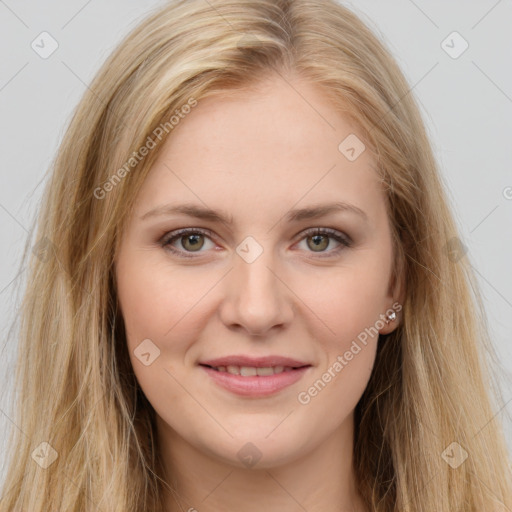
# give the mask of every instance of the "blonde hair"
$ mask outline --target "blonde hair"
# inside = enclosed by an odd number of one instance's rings
[[[13,427],[10,442],[10,461],[0,504],[0,512],[18,511],[163,511],[163,475],[155,431],[154,412],[137,383],[128,357],[123,322],[118,310],[114,266],[119,237],[141,185],[167,137],[176,129],[172,118],[207,97],[236,89],[247,90],[273,73],[285,80],[294,74],[320,87],[338,110],[356,123],[368,149],[373,153],[385,189],[395,252],[395,276],[403,276],[406,287],[402,321],[395,331],[380,338],[374,372],[356,409],[355,468],[359,489],[370,510],[378,512],[490,512],[512,507],[511,473],[504,436],[498,420],[500,392],[487,358],[497,365],[478,288],[468,257],[456,250],[459,237],[420,113],[406,80],[389,52],[354,13],[331,0],[180,0],[164,5],[131,32],[103,65],[76,110],[55,159],[39,217],[35,250],[25,249],[30,273],[20,312],[19,350],[15,376],[19,402],[11,416],[23,432]],[[47,469],[36,463],[36,448],[52,456],[48,443],[58,456]],[[447,462],[466,453],[468,458],[455,468]]]

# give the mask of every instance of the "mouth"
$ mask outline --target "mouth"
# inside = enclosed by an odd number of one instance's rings
[[[200,363],[198,364],[206,372],[215,384],[232,393],[240,396],[257,398],[273,395],[297,382],[308,372],[312,365],[288,358],[279,357],[253,358],[234,356]]]
[[[312,365],[304,365],[295,367],[289,366],[270,366],[266,367],[244,366],[233,365],[223,366],[212,366],[204,364],[200,364],[200,365],[222,373],[228,373],[232,375],[238,375],[244,377],[252,377],[257,376],[264,377],[272,375],[280,374],[284,372],[289,372],[310,366]]]

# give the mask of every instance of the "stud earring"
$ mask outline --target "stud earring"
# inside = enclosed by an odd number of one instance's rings
[[[387,320],[386,321],[387,325],[388,324],[396,319],[396,314],[393,310],[391,313],[386,315]]]

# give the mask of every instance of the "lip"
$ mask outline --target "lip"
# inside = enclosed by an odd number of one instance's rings
[[[255,376],[245,377],[216,370],[207,366],[200,366],[213,380],[218,385],[237,395],[248,397],[265,397],[276,393],[300,380],[312,366],[307,366],[289,371],[285,371],[281,373],[267,376]]]
[[[298,368],[311,365],[309,363],[283,356],[272,356],[254,357],[242,355],[233,355],[204,361],[202,361],[198,364],[215,367],[232,365],[235,366],[246,366],[260,368],[264,367],[279,366]]]
[[[259,398],[273,395],[297,382],[312,368],[311,364],[291,358],[282,356],[276,356],[254,357],[233,355],[225,357],[209,360],[199,363],[199,365],[217,385],[239,396]],[[275,366],[292,367],[292,370],[266,376],[250,376],[246,377],[216,370],[211,367],[230,366],[246,366],[259,368]]]

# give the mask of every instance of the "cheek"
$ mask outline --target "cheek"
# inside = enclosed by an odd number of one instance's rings
[[[159,413],[164,416],[177,403],[183,399],[183,390],[173,376],[180,373],[175,361],[182,361],[190,343],[194,336],[194,329],[202,329],[196,317],[198,309],[193,307],[205,292],[195,287],[179,273],[171,271],[160,262],[151,260],[134,251],[130,254],[125,253],[119,260],[116,271],[118,297],[126,330],[127,347],[135,376],[148,399]],[[203,288],[208,289],[203,280]]]
[[[301,277],[300,295],[307,307],[302,310],[302,314],[311,317],[311,324],[315,323],[320,329],[311,333],[322,348],[325,356],[315,377],[311,382],[305,382],[302,390],[305,394],[299,404],[315,403],[321,418],[321,409],[327,402],[333,409],[332,421],[337,422],[356,405],[365,389],[372,372],[376,354],[379,331],[384,326],[380,315],[385,312],[388,299],[386,295],[388,282],[383,267],[377,262],[378,258],[374,257],[375,264],[361,257],[357,265],[341,268],[334,272],[316,275],[314,287],[309,286],[312,281],[310,277]]]
[[[162,261],[145,260],[136,254],[127,256],[119,261],[117,271],[118,295],[130,343],[147,338],[153,338],[161,340],[173,338],[175,334],[190,326],[189,318],[193,317],[197,320],[197,304],[201,302],[210,287],[213,280],[206,275],[202,278],[189,272],[178,271],[171,268]]]
[[[322,335],[315,336],[325,355],[317,371],[309,381],[305,381],[297,398],[299,405],[319,432],[329,432],[341,424],[356,406],[368,384],[374,365],[378,342],[379,330],[382,326],[379,322],[385,295],[385,282],[372,274],[355,272],[347,273],[343,270],[334,279],[332,275],[322,283],[324,286],[311,291],[305,302],[320,317],[321,322],[326,328],[321,329]]]
[[[293,290],[300,298],[304,306],[302,310],[304,315],[316,318],[316,322],[320,327],[324,340],[329,340],[329,344],[338,350],[347,350],[351,340],[361,335],[362,339],[366,336],[370,339],[375,336],[375,331],[382,328],[380,317],[390,305],[387,295],[388,287],[388,277],[384,271],[385,267],[381,263],[371,264],[370,258],[361,258],[357,264],[346,266],[324,272],[316,272],[314,276],[305,274],[298,277]]]
[[[174,270],[162,261],[143,261],[135,252],[124,257],[119,263],[118,274],[118,296],[126,329],[127,349],[136,378],[153,407],[164,417],[171,410],[183,401],[184,397],[180,382],[189,377],[187,368],[196,354],[193,350],[194,342],[199,339],[208,321],[208,310],[211,298],[208,292],[218,281],[218,277],[207,271],[200,273],[194,268]]]

